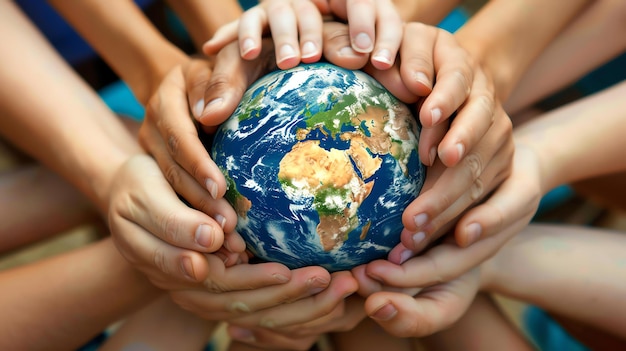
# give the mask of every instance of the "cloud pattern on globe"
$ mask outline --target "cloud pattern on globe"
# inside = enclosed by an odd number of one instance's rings
[[[247,90],[235,112],[216,132],[210,154],[226,177],[228,185],[226,197],[238,214],[237,230],[244,238],[250,251],[261,260],[280,262],[292,268],[319,264],[330,271],[343,270],[384,257],[400,240],[402,211],[420,192],[426,172],[418,156],[419,127],[410,110],[370,76],[360,71],[351,71],[326,63],[316,63],[273,72],[261,78]]]

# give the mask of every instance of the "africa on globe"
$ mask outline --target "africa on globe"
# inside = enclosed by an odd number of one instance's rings
[[[362,71],[347,70],[327,63],[315,63],[270,73],[255,82],[245,93],[241,102],[231,117],[221,125],[215,134],[210,155],[224,174],[228,184],[227,198],[238,214],[237,230],[243,237],[251,253],[261,260],[279,262],[293,268],[314,265],[322,266],[331,271],[345,270],[386,256],[400,241],[402,211],[420,192],[425,176],[425,169],[418,156],[419,125],[409,109],[374,79]]]

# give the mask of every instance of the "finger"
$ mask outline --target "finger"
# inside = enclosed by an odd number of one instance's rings
[[[258,58],[252,61],[245,61],[240,58],[238,54],[238,49],[236,45],[229,45],[219,52],[215,60],[215,65],[210,79],[206,87],[204,100],[206,104],[203,114],[199,122],[207,126],[218,126],[222,123],[227,120],[236,109],[249,85],[263,75],[275,69],[275,60],[272,54],[273,48],[270,40],[265,40],[263,46],[262,51]]]
[[[120,215],[114,208],[109,221],[113,239],[122,256],[147,275],[151,282],[163,289],[189,287],[193,283],[202,281],[208,274],[208,266],[205,258],[200,252],[181,248],[165,243],[131,220]]]
[[[327,288],[330,283],[329,273],[319,267],[308,267],[283,273],[284,268],[274,263],[268,263],[248,265],[243,264],[224,269],[216,263],[221,271],[213,273],[214,269],[204,285],[210,286],[210,291],[203,290],[187,291],[184,296],[188,306],[212,319],[230,320],[244,316],[251,319],[255,316],[262,316],[261,312],[254,314],[255,312],[296,301],[316,294]]]
[[[488,82],[484,74],[477,72],[474,76],[474,81],[468,99],[456,115],[450,126],[450,128],[439,144],[438,149],[439,157],[446,166],[451,167],[455,166],[473,147],[478,144],[496,121],[501,124],[500,128],[508,129],[508,133],[503,131],[502,137],[512,140],[512,124],[509,118],[501,107],[495,103],[495,98],[493,94],[493,85]]]
[[[418,146],[418,151],[421,161],[427,166],[433,166],[437,160],[438,150],[438,145],[440,142],[448,132],[448,126],[445,124],[438,124],[438,125],[431,127],[422,126],[419,137]]]
[[[415,103],[419,97],[409,90],[404,83],[397,65],[389,69],[382,70],[376,69],[372,65],[367,65],[363,70],[380,83],[393,95],[401,101],[408,104],[411,103]]]
[[[434,47],[432,55],[434,59],[433,63],[436,73],[435,79],[437,83],[434,86],[432,91],[425,100],[420,112],[420,120],[424,126],[430,127],[441,123],[451,116],[466,100],[469,95],[473,80],[473,69],[470,56],[460,47],[451,34],[443,30],[439,30],[437,36],[437,43]]]
[[[358,289],[357,293],[363,297],[367,297],[372,294],[383,290],[381,283],[373,279],[367,275],[366,265],[361,265],[352,269],[351,271],[354,277],[358,283]]]
[[[368,61],[369,55],[357,52],[351,47],[348,28],[347,25],[336,22],[325,22],[323,29],[323,49],[324,57],[330,62],[336,65],[349,69],[360,69],[366,65]]]
[[[217,54],[222,48],[231,43],[237,40],[238,36],[238,32],[240,20],[236,20],[226,24],[222,26],[218,29],[210,40],[204,43],[202,47],[202,51],[205,55],[210,56]]]
[[[250,10],[243,12],[239,20],[239,28],[238,32],[239,44],[239,52],[241,57],[247,60],[252,60],[258,57],[258,56],[261,51],[263,31],[268,24],[268,19],[265,11],[261,5],[258,5],[251,8]]]
[[[455,232],[457,242],[462,248],[479,240],[499,233],[505,230],[517,231],[521,228],[516,228],[515,223],[527,224],[535,213],[539,205],[542,192],[537,181],[533,182],[531,177],[524,172],[513,171],[511,174],[485,202],[467,212],[458,222]],[[532,154],[532,152],[522,147],[518,147],[515,152],[517,158],[527,154]]]
[[[129,182],[142,182],[134,187],[134,193],[131,199],[114,199],[112,209],[114,216],[125,219],[130,222],[134,223],[149,233],[153,233],[156,237],[175,246],[203,252],[214,252],[222,246],[224,237],[220,224],[204,213],[190,208],[180,201],[164,178],[152,159],[144,156],[133,159],[133,164],[128,167],[128,172],[143,175],[141,180],[136,180],[137,176],[127,176]]]
[[[285,327],[291,325],[304,323],[321,317],[334,311],[338,304],[342,304],[345,298],[355,292],[358,288],[356,282],[351,276],[349,272],[339,272],[334,274],[330,284],[326,289],[319,293],[310,297],[298,300],[289,304],[277,306],[264,312],[262,311],[256,314],[241,317],[233,320],[233,323],[246,327],[262,327],[272,329]]]
[[[234,230],[237,216],[227,200],[220,196],[220,191],[225,192],[225,181],[219,170],[222,182],[222,190],[218,190],[219,186],[213,180],[208,179],[200,183],[173,159],[170,153],[183,154],[177,150],[188,148],[188,150],[199,149],[198,153],[203,150],[202,155],[206,155],[206,159],[197,160],[198,155],[191,151],[186,151],[185,155],[190,157],[177,156],[186,167],[193,169],[199,169],[194,165],[208,163],[213,167],[217,167],[209,157],[206,150],[200,142],[197,136],[186,139],[182,147],[176,142],[170,141],[170,145],[174,145],[168,151],[162,141],[164,136],[153,130],[149,138],[150,131],[144,131],[143,135],[145,143],[151,143],[151,152],[171,187],[194,208],[210,215],[213,219],[211,226],[202,230],[215,232],[216,226],[220,228],[218,233],[228,232]],[[169,133],[180,134],[174,130],[182,127],[178,125],[171,128]],[[160,223],[154,223],[150,230],[157,230]],[[212,192],[219,198],[214,200]],[[176,245],[167,238],[162,239]],[[208,190],[200,185],[204,183]],[[196,145],[188,146],[194,143],[194,137]],[[163,123],[161,127],[167,127]],[[198,232],[199,236],[204,234]],[[157,140],[152,142],[149,140]],[[152,222],[156,222],[147,218]]]
[[[417,251],[424,247],[429,241],[431,235],[439,230],[500,183],[510,171],[511,158],[513,154],[513,145],[498,137],[501,135],[497,130],[487,136],[485,141],[473,150],[455,168],[445,168],[437,178],[433,186],[422,192],[403,212],[403,223],[408,232],[415,233],[408,237],[404,234],[402,239],[405,246]],[[426,177],[435,177],[432,173]]]
[[[320,60],[322,53],[322,27],[323,21],[320,13],[313,1],[305,0],[299,0],[294,2],[294,10],[298,19],[298,26],[301,56],[302,61],[306,63],[316,62]]]
[[[338,18],[343,20],[347,20],[348,18],[347,3],[348,0],[329,0],[329,5],[331,13]]]
[[[277,66],[282,69],[286,69],[294,67],[300,62],[300,54],[298,40],[298,20],[294,11],[291,5],[288,1],[275,1],[268,4],[267,8],[267,12],[272,14],[269,18],[269,24],[275,46],[276,60]]]
[[[224,242],[224,247],[229,251],[233,253],[243,253],[246,249],[246,244],[242,236],[236,232],[233,231],[225,233]]]
[[[374,47],[374,42],[376,35],[375,31],[376,25],[376,8],[373,0],[347,0],[347,12],[350,36],[351,46],[356,52],[363,53],[371,53]]]
[[[388,0],[376,0],[377,19],[376,20],[376,38],[371,60],[373,66],[381,70],[385,70],[391,68],[395,61],[402,38],[403,33],[402,20],[399,15],[394,4]]]
[[[330,1],[328,0],[310,0],[317,8],[319,12],[323,15],[329,15],[331,14]]]
[[[200,282],[208,275],[209,269],[206,261],[202,254],[196,251],[179,248],[160,241],[149,233],[128,221],[115,224],[115,232],[123,232],[132,237],[132,240],[122,239],[117,235],[113,236],[116,246],[120,252],[125,258],[146,275],[153,284],[162,289],[180,289],[195,286],[190,284]]]
[[[210,196],[214,199],[222,198],[226,190],[226,183],[223,175],[215,163],[211,160],[205,147],[199,139],[197,129],[181,117],[176,120],[168,116],[174,116],[176,111],[168,109],[168,106],[179,109],[173,102],[161,106],[165,111],[156,125],[159,126],[162,139],[168,141],[167,146],[172,159],[178,164],[209,192]],[[206,60],[193,60],[183,68],[183,72],[189,104],[196,118],[201,116],[205,106],[204,96],[205,90],[211,75],[211,71]],[[228,211],[221,217],[228,218],[228,223],[234,223],[233,211]],[[190,193],[186,192],[185,198],[190,198]],[[162,99],[173,100],[171,96]],[[232,230],[233,226],[229,225],[228,230]],[[172,172],[176,172],[176,168],[171,168]],[[173,176],[175,181],[181,178]],[[201,194],[204,192],[194,192],[194,194]],[[194,206],[201,209],[202,207]]]
[[[461,248],[453,242],[447,242],[434,246],[422,254],[409,259],[400,265],[386,260],[377,260],[367,265],[367,275],[383,284],[402,288],[425,287],[454,280],[486,260],[490,257],[510,238],[510,234],[506,233],[503,235],[495,235],[484,239],[466,248]],[[411,254],[410,250],[406,251]]]
[[[469,307],[478,289],[477,269],[450,283],[422,290],[415,298],[409,295],[383,292],[374,294],[366,300],[365,308],[369,316],[385,329],[389,333],[398,337],[423,337],[444,329],[450,326],[460,318]]]
[[[352,330],[366,317],[364,306],[364,299],[357,295],[352,295],[345,299],[343,304],[338,306],[331,312],[319,318],[300,324],[295,325],[282,329],[284,334],[302,337],[309,335],[318,335],[326,333],[345,332]]]
[[[417,22],[410,22],[405,25],[404,32],[404,38],[400,50],[400,55],[402,59],[401,66],[401,73],[405,83],[410,90],[415,94],[421,96],[426,96],[432,91],[435,74],[435,68],[433,60],[434,45],[437,40],[438,32],[436,28]],[[411,38],[420,38],[420,40],[414,40]]]

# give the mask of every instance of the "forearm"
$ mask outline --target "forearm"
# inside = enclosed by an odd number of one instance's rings
[[[442,21],[451,11],[462,2],[459,0],[417,0],[393,0],[394,3],[402,19],[407,22],[412,21],[422,22],[426,24],[435,25]]]
[[[543,190],[547,191],[559,185],[610,173],[626,170],[626,158],[622,155],[626,147],[626,139],[623,132],[626,119],[624,112],[626,108],[626,81],[607,89],[545,114],[516,128],[514,135],[517,143],[532,148],[539,158],[542,172]]]
[[[483,265],[485,281],[485,290],[495,292],[539,306],[549,311],[589,324],[618,335],[626,335],[626,305],[622,302],[626,292],[626,282],[623,278],[626,274],[626,253],[623,249],[626,245],[626,236],[622,233],[567,226],[531,225],[505,245],[493,258]]]
[[[455,35],[459,41],[480,64],[490,72],[495,83],[496,94],[504,102],[528,67],[550,41],[591,1],[587,0],[555,1],[531,0],[491,0],[466,23]]]
[[[66,254],[0,273],[0,284],[3,288],[0,306],[2,313],[0,333],[0,350],[68,350],[75,349],[122,317],[149,302],[159,293],[141,274],[134,270],[118,252],[109,238],[100,242]]]
[[[476,351],[487,350],[530,351],[532,348],[518,330],[502,312],[489,295],[479,293],[463,316],[451,326],[439,332],[419,339],[427,351],[444,351],[467,350]]]
[[[188,56],[165,38],[149,20],[132,0],[114,0],[110,1],[92,0],[71,1],[61,0],[48,0],[55,8],[95,49],[124,81],[129,84],[139,101],[145,104],[165,75],[172,67],[186,60]]]
[[[240,16],[243,11],[237,0],[230,0],[169,0],[168,3],[177,14],[185,25],[188,32],[197,48],[201,48],[202,45],[213,36],[217,29],[223,25],[235,20]]]
[[[597,0],[573,22],[542,52],[525,73],[509,98],[504,105],[508,113],[515,113],[575,82],[586,74],[624,52],[626,48],[626,36],[615,33],[626,33],[626,2],[619,0]]]
[[[2,53],[0,68],[0,94],[3,114],[0,120],[0,131],[6,139],[62,175],[91,199],[104,211],[107,207],[108,190],[113,173],[132,154],[142,152],[136,141],[91,89],[73,72],[18,10],[13,2],[7,1],[0,4],[1,41],[6,49]]]

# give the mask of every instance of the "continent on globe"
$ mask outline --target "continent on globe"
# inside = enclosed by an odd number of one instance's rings
[[[246,239],[249,250],[260,259],[280,262],[292,268],[319,264],[331,271],[343,270],[384,257],[400,240],[402,211],[420,192],[426,173],[417,153],[419,126],[408,107],[399,101],[375,80],[363,72],[347,70],[327,63],[316,63],[273,72],[261,78],[247,90],[235,112],[217,131],[211,149],[212,158],[224,173],[229,186],[226,197],[238,213],[237,231]]]

